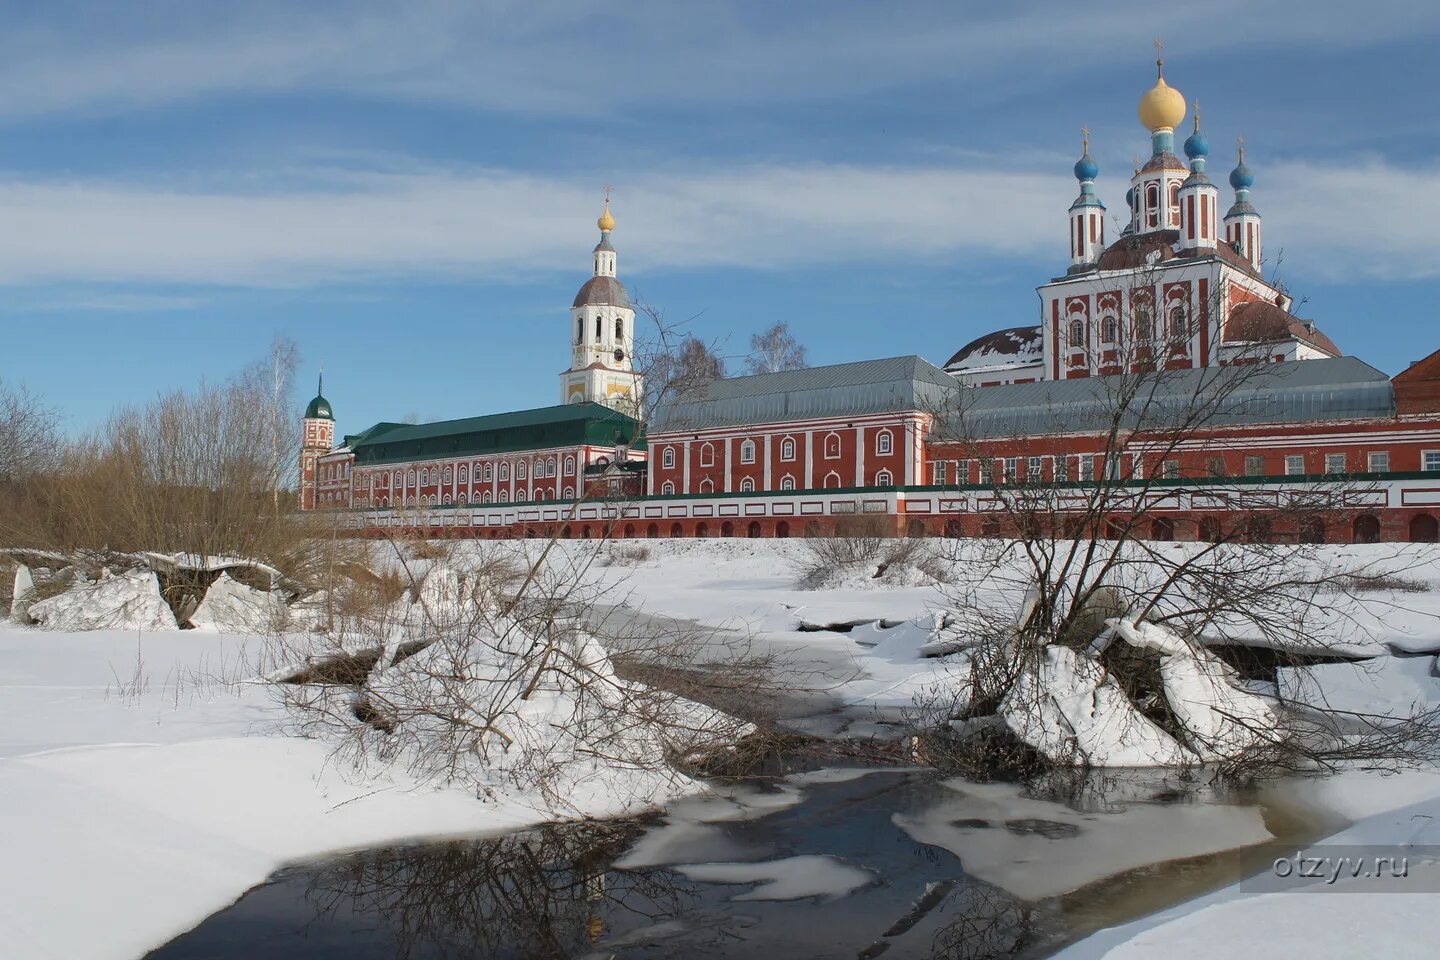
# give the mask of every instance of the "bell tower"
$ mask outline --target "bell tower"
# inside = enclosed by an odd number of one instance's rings
[[[302,432],[300,458],[300,510],[314,510],[317,504],[316,490],[318,458],[332,449],[334,438],[334,420],[331,406],[323,395],[323,371],[317,386],[317,394],[307,406],[302,419]]]
[[[562,374],[562,403],[592,402],[602,403],[633,416],[637,413],[643,380],[634,370],[635,312],[624,287],[617,278],[617,254],[610,237],[616,223],[610,208],[610,190],[607,186],[604,211],[597,221],[601,239],[593,251],[592,276],[581,288],[572,304],[570,330],[572,356],[570,368]]]

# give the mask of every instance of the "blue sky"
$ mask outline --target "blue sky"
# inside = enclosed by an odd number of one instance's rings
[[[1215,171],[1228,172],[1234,136],[1244,134],[1269,256],[1312,318],[1346,350],[1392,373],[1440,346],[1434,318],[1440,286],[1440,65],[1433,56],[1440,5],[1387,0],[1185,4],[572,2],[217,3],[199,0],[126,4],[0,1],[0,379],[24,383],[62,408],[72,432],[100,423],[113,405],[228,374],[282,332],[301,344],[306,389],[320,365],[344,432],[381,419],[451,417],[558,402],[558,373],[568,361],[569,301],[588,273],[603,183],[614,183],[620,275],[633,292],[742,355],[751,333],[785,319],[819,363],[914,352],[937,362],[988,329],[1035,322],[1037,284],[1063,270],[1080,126],[1088,124],[1109,210],[1120,210],[1131,157],[1149,150],[1134,104],[1153,79],[1153,37],[1165,37],[1168,80],[1201,106]]]

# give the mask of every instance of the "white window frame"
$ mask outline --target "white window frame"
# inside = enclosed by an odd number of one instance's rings
[[[745,464],[752,464],[756,462],[756,456],[757,444],[751,439],[747,438],[740,444],[740,463]]]
[[[1390,472],[1390,455],[1388,450],[1384,451],[1371,451],[1367,453],[1367,472],[1374,473],[1386,473]]]
[[[1333,452],[1325,454],[1325,472],[1327,475],[1342,474],[1348,472],[1348,456],[1343,452]]]
[[[674,495],[675,491],[675,486],[673,481],[666,480],[662,485],[661,492],[662,495]]]
[[[708,441],[701,445],[699,460],[700,467],[710,467],[714,466],[715,460],[714,444]]]
[[[893,476],[888,469],[881,469],[875,476],[874,486],[889,486],[893,485]]]
[[[843,445],[839,434],[833,431],[825,435],[822,441],[822,457],[828,460],[841,459],[843,452]],[[832,438],[834,442],[834,453],[830,452]]]
[[[1290,476],[1304,475],[1306,472],[1303,455],[1288,455],[1284,457],[1285,463],[1285,475]]]
[[[877,433],[875,441],[875,452],[877,456],[887,456],[893,454],[893,433],[887,428]]]
[[[673,469],[675,466],[675,446],[666,446],[662,452],[662,469]]]
[[[739,488],[741,492],[753,492],[755,488],[754,480],[750,477],[746,477],[741,480]]]
[[[786,491],[793,491],[795,488],[795,480],[792,475],[786,474],[781,478],[780,489]]]
[[[1422,450],[1421,455],[1421,468],[1423,472],[1433,472],[1440,471],[1440,450]]]
[[[796,458],[796,440],[792,437],[786,437],[781,440],[780,460],[786,462],[793,462]]]

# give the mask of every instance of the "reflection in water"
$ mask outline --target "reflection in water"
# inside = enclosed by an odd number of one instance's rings
[[[676,921],[690,897],[682,879],[666,871],[612,872],[609,864],[643,832],[643,826],[634,820],[560,825],[490,840],[457,842],[416,849],[394,848],[326,865],[312,876],[305,896],[321,918],[352,912],[383,917],[396,959],[491,957],[542,958],[571,957],[588,952],[614,925],[650,929],[657,937],[684,934],[689,926]]]
[[[1100,838],[1112,847],[1132,823],[1132,848],[1150,844],[1155,833],[1216,806],[1257,799],[1223,796],[1203,783],[1150,773],[1094,776],[1020,786],[936,781],[923,773],[888,771],[877,775],[805,782],[803,801],[794,789],[678,804],[662,819],[581,823],[544,828],[494,839],[379,850],[290,870],[154,954],[153,960],[238,960],[261,956],[418,960],[489,958],[586,960],[732,957],[943,958],[947,960],[1039,956],[1089,929],[1127,918],[1135,901],[1178,889],[1194,896],[1194,867],[1149,866],[1062,896],[1022,894],[1025,883],[1036,887],[1033,864],[1087,884],[1107,871],[1092,864]],[[823,854],[841,868],[876,878],[846,893],[813,877],[796,889],[823,894],[784,902],[749,900],[755,878]],[[749,862],[708,870],[692,867],[717,851],[733,862],[735,851],[750,851]],[[1259,810],[1229,808],[1227,819],[1255,818]],[[917,825],[936,831],[937,840],[921,841]],[[701,882],[719,874],[729,882]]]

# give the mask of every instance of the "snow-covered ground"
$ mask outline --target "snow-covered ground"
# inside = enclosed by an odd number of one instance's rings
[[[0,625],[0,827],[6,840],[0,874],[0,953],[13,958],[132,958],[194,924],[287,862],[406,839],[507,831],[551,815],[536,796],[479,801],[464,789],[423,785],[393,770],[368,769],[363,777],[331,762],[329,744],[284,735],[283,715],[264,686],[239,681],[255,675],[259,639],[212,631],[52,631]],[[851,731],[855,718],[895,719],[909,709],[917,693],[952,681],[953,664],[917,655],[930,634],[921,619],[945,605],[936,588],[856,581],[813,592],[796,586],[799,541],[648,541],[649,560],[597,567],[619,616],[685,619],[718,629],[717,643],[748,642],[789,659],[797,682],[846,712]],[[1390,955],[1408,955],[1405,937],[1419,936],[1428,914],[1398,894],[1299,895],[1231,889],[1093,937],[1070,949],[1073,956],[1185,955],[1193,942],[1214,953],[1218,937],[1241,953],[1263,932],[1310,956],[1359,936],[1361,927],[1396,944]],[[1357,821],[1345,837],[1366,843],[1440,842],[1418,829],[1440,814],[1440,775],[1425,772],[1387,778],[1356,772],[1322,783],[1319,798]],[[1440,701],[1432,657],[1385,658],[1365,664],[1320,667],[1310,678],[1347,709]],[[1349,648],[1372,654],[1440,648],[1440,571],[1406,572],[1431,589],[1392,596],[1350,632]],[[638,784],[595,782],[572,797],[577,813],[614,814]],[[1178,826],[1178,855],[1204,852],[1205,822]],[[986,852],[967,837],[926,841],[954,844],[980,869]],[[782,888],[815,864],[791,864],[766,879]],[[661,800],[670,787],[639,784],[644,799]],[[969,801],[995,804],[1021,801],[988,793]],[[737,882],[763,879],[736,867],[725,874]],[[589,545],[569,542],[560,548],[576,556]],[[800,628],[857,623],[850,631]],[[836,894],[857,874],[826,885]],[[985,868],[1009,876],[1003,863]]]

